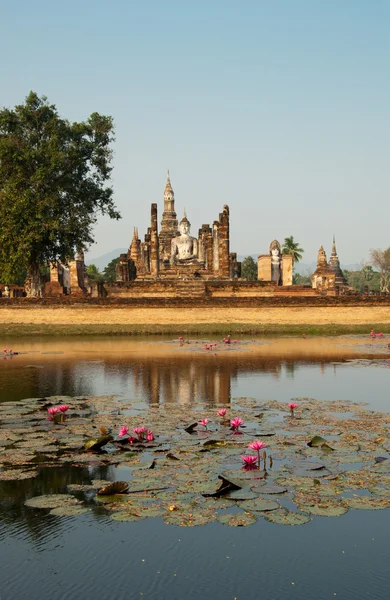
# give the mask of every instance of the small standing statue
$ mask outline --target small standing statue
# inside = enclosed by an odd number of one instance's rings
[[[270,245],[269,250],[271,257],[271,280],[277,284],[275,285],[281,285],[282,280],[281,263],[281,248],[280,244],[277,240],[273,240]]]

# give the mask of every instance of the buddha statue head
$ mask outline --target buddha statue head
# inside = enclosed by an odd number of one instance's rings
[[[190,229],[191,225],[187,218],[186,213],[185,211],[184,214],[184,215],[181,221],[180,220],[179,228],[181,235],[187,235],[190,233]]]

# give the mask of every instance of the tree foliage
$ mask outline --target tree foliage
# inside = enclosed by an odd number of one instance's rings
[[[294,237],[291,235],[290,237],[286,237],[283,242],[282,251],[283,254],[288,254],[292,255],[293,264],[299,262],[302,258],[304,251],[300,246],[298,242],[294,241]]]
[[[116,280],[116,265],[119,263],[120,259],[119,257],[110,261],[103,271],[103,277],[104,281],[111,282],[115,282]]]
[[[390,247],[384,250],[380,249],[372,249],[370,252],[370,259],[374,267],[378,268],[380,275],[380,291],[390,293]]]
[[[258,279],[258,272],[257,265],[252,256],[246,256],[242,262],[241,267],[241,276],[246,279],[250,281],[254,281]]]
[[[359,292],[363,293],[365,288],[368,288],[369,291],[379,291],[380,287],[380,276],[379,272],[373,270],[372,266],[366,266],[359,270],[343,270],[343,273],[346,278],[351,286]],[[370,279],[366,278],[368,273],[369,278]]]
[[[99,271],[96,265],[92,264],[87,266],[86,271],[90,281],[93,282],[101,282],[105,279],[104,278],[103,274]]]
[[[112,153],[109,145],[113,140],[113,123],[111,117],[93,113],[86,122],[72,123],[60,117],[55,106],[48,103],[47,99],[31,91],[23,104],[16,106],[13,110],[4,108],[0,113],[0,280],[6,281],[19,276],[24,269],[33,283],[32,294],[39,294],[39,267],[53,261],[59,260],[65,263],[74,257],[75,253],[85,249],[93,242],[92,227],[96,221],[98,213],[107,214],[112,218],[120,218],[112,198],[113,190],[108,184],[110,178]]]

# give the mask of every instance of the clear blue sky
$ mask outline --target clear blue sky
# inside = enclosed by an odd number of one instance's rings
[[[0,105],[9,107],[22,102],[30,90],[47,96],[65,118],[82,121],[95,111],[114,116],[116,131],[113,179],[116,203],[124,218],[119,223],[100,218],[95,230],[96,242],[88,255],[97,256],[130,243],[134,225],[144,234],[149,222],[150,202],[158,202],[160,220],[167,167],[170,171],[180,219],[185,207],[195,236],[202,223],[213,223],[224,204],[231,206],[231,250],[243,254],[267,252],[270,241],[293,235],[305,249],[304,262],[314,262],[321,243],[329,253],[334,232],[342,263],[357,263],[368,256],[369,248],[390,247],[389,217],[390,99],[390,6],[389,0],[195,0],[145,0],[141,1],[57,0],[0,0],[1,28]]]

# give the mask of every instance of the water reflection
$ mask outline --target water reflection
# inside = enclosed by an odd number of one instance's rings
[[[230,403],[232,395],[232,387],[236,387],[238,379],[248,377],[269,375],[276,381],[283,379],[293,380],[306,363],[297,361],[272,358],[240,356],[208,357],[201,356],[149,357],[141,355],[134,359],[122,359],[106,356],[100,360],[93,361],[76,359],[72,360],[65,356],[58,356],[55,360],[44,362],[40,361],[40,357],[29,358],[29,365],[15,360],[5,366],[0,363],[0,401],[12,401],[30,397],[42,397],[52,395],[68,395],[72,396],[116,394],[145,402],[149,404],[174,403],[185,405],[195,402],[203,402],[212,405]],[[336,369],[336,365],[328,361],[312,360],[310,364],[319,366],[320,372],[324,373],[326,368]]]
[[[67,466],[59,468],[42,467],[38,469],[39,473],[36,478],[17,481],[0,481],[0,541],[9,536],[27,538],[34,543],[35,548],[43,547],[50,538],[61,536],[63,527],[67,527],[67,519],[60,519],[47,515],[47,510],[29,508],[24,505],[25,501],[30,498],[41,495],[67,493],[67,485],[72,484],[88,484],[94,479],[114,480],[113,466],[85,467],[79,468]],[[93,503],[94,508],[93,517],[99,518],[106,513]]]
[[[375,408],[380,410],[381,395],[375,398],[368,393],[371,387],[387,389],[389,364],[384,357],[368,352],[367,340],[316,338],[312,340],[280,338],[243,342],[240,349],[232,348],[227,351],[206,352],[201,341],[182,347],[176,342],[163,342],[161,338],[144,340],[107,338],[75,339],[30,339],[13,341],[12,346],[21,353],[11,359],[0,360],[0,401],[13,401],[25,398],[58,395],[82,396],[93,395],[117,395],[149,404],[176,403],[184,406],[196,402],[212,405],[230,403],[235,396],[248,395],[261,399],[272,398],[287,402],[291,397],[308,396],[320,399],[340,399],[375,402]],[[371,370],[355,368],[346,364],[347,358],[375,358],[374,363],[385,368]]]

